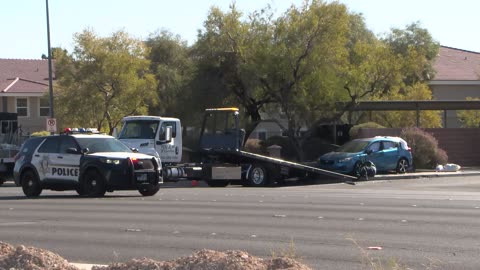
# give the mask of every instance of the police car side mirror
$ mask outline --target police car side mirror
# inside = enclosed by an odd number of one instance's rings
[[[83,154],[87,154],[89,152],[89,148],[85,148],[81,150],[82,155]]]
[[[67,151],[67,153],[72,154],[81,154],[80,150],[79,152],[77,148],[75,148],[71,147],[73,148],[68,148]]]
[[[132,152],[137,153],[140,151],[136,148],[131,148]]]

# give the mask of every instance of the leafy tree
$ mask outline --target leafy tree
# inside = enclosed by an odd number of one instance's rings
[[[151,34],[147,40],[146,45],[150,50],[148,57],[151,61],[150,68],[152,72],[155,76],[157,81],[157,89],[158,103],[154,102],[149,108],[149,113],[154,115],[173,116],[180,117],[184,115],[182,108],[185,103],[192,103],[187,89],[193,69],[192,60],[190,56],[190,49],[185,41],[184,41],[177,35],[173,35],[170,31],[162,30]]]
[[[437,41],[435,41],[427,29],[421,27],[420,22],[415,22],[408,25],[403,29],[393,28],[386,38],[383,39],[392,49],[394,53],[401,56],[404,60],[403,73],[405,74],[404,81],[406,85],[412,85],[418,82],[425,82],[433,79],[435,75],[435,71],[433,66],[433,62],[437,56],[440,45]]]
[[[459,110],[461,111],[457,111],[457,115],[462,125],[462,127],[467,128],[476,128],[480,127],[480,111],[478,110]],[[480,98],[476,98],[468,97],[466,99],[467,101],[474,100],[480,100]]]
[[[212,7],[207,19],[204,24],[205,30],[199,32],[198,40],[194,48],[194,56],[197,60],[197,72],[194,81],[198,83],[195,95],[201,100],[209,98],[212,105],[221,105],[238,104],[243,108],[251,123],[257,123],[261,118],[260,111],[264,106],[272,101],[271,93],[260,82],[262,69],[267,65],[264,61],[270,61],[267,55],[271,45],[272,34],[271,11],[268,7],[259,12],[249,13],[248,20],[242,21],[243,14],[237,10],[236,5],[232,4],[229,11],[225,13],[216,7]],[[253,129],[253,125],[248,125],[247,130],[247,136]]]
[[[351,77],[354,82],[364,82],[359,86],[352,89],[371,89],[362,93],[369,95],[362,96],[357,94],[351,95],[352,99],[359,96],[368,98],[370,100],[432,100],[432,95],[426,81],[434,77],[433,61],[438,53],[439,46],[426,29],[421,28],[417,22],[409,25],[404,29],[394,29],[386,38],[378,40],[377,52],[375,57],[368,56],[374,51],[367,46],[363,49],[356,47],[353,51],[358,52],[355,59],[363,59],[359,55],[367,56],[367,61],[362,60],[360,65],[353,64],[353,73]],[[416,112],[398,111],[394,112],[372,112],[370,119],[386,126],[393,127],[407,127],[416,125]],[[420,116],[420,126],[425,127],[441,127],[441,120],[439,111],[421,111]],[[353,113],[349,113],[348,122],[353,123],[352,117]],[[345,87],[351,89],[350,84]],[[376,92],[374,88],[380,88]],[[365,118],[365,112],[362,117]]]
[[[106,129],[111,134],[122,118],[127,115],[143,113],[147,112],[147,101],[155,100],[155,93],[156,83],[153,75],[149,74],[150,61],[145,58],[148,52],[142,41],[130,37],[127,33],[120,31],[114,33],[109,37],[104,38],[97,36],[92,30],[85,30],[74,37],[75,46],[73,53],[64,52],[59,54],[55,63],[57,82],[55,101],[58,117],[62,122],[70,125],[89,126],[94,126],[101,130]]]
[[[337,121],[341,118],[352,124],[361,118],[351,112],[342,117],[361,100],[387,100],[395,98],[432,98],[428,88],[414,84],[424,82],[429,75],[436,45],[427,31],[415,24],[408,26],[406,30],[392,30],[392,34],[384,39],[379,39],[367,28],[361,15],[349,12],[346,6],[338,2],[310,0],[298,7],[292,6],[275,20],[269,7],[253,13],[244,18],[233,4],[226,14],[217,8],[212,8],[205,23],[205,30],[199,33],[199,39],[193,50],[197,68],[194,80],[197,86],[196,94],[211,97],[210,101],[216,104],[241,104],[253,124],[260,120],[262,110],[280,113],[289,124],[283,127],[301,159],[302,155],[301,144],[318,125]],[[400,126],[408,116],[403,115],[396,120]],[[430,123],[434,123],[435,115],[423,118]],[[304,127],[308,129],[305,136],[301,136],[301,131]],[[344,106],[336,107],[337,101],[344,101]]]
[[[343,63],[347,52],[345,48],[348,38],[349,15],[346,6],[337,2],[327,3],[320,1],[311,1],[299,7],[293,6],[275,21],[275,25],[273,45],[269,57],[269,68],[264,71],[262,82],[269,91],[288,122],[288,127],[284,127],[287,135],[296,149],[298,158],[303,159],[302,144],[304,139],[300,137],[300,131],[303,126],[312,127],[315,122],[322,118],[332,117],[332,109],[336,100],[341,99],[343,94],[337,91],[340,82],[337,75],[339,68]]]

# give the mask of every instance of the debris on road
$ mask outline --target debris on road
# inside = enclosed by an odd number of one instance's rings
[[[105,266],[93,266],[91,270],[170,270],[193,269],[200,270],[219,269],[242,270],[311,270],[311,268],[299,262],[292,258],[284,257],[274,257],[266,259],[253,256],[244,251],[234,250],[224,252],[204,249],[187,256],[181,257],[174,260],[166,261],[158,261],[148,258],[132,259],[124,263],[115,263]],[[79,269],[57,254],[40,248],[20,246],[16,247],[6,243],[0,242],[0,269],[48,270],[79,270]]]
[[[69,264],[69,262],[57,254],[43,249],[32,247],[26,247],[22,245],[15,247],[9,244],[0,241],[0,269],[47,270],[78,270],[78,268]]]
[[[125,263],[114,263],[105,267],[98,267],[94,266],[91,270],[124,270],[137,269],[142,270],[159,269],[170,270],[191,269],[200,270],[219,269],[242,270],[273,270],[277,269],[292,270],[311,270],[311,268],[294,260],[295,259],[281,257],[277,258],[265,259],[253,256],[243,251],[229,251],[223,252],[204,249],[196,252],[192,255],[169,261],[157,261],[145,258],[141,259],[133,259]]]

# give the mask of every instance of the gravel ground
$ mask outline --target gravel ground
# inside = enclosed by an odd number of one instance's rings
[[[277,270],[281,269],[290,270],[311,270],[311,268],[291,258],[281,257],[265,259],[253,256],[246,252],[237,250],[224,252],[204,249],[196,252],[192,255],[178,258],[174,260],[166,261],[158,261],[146,258],[137,259],[133,259],[124,263],[116,263],[106,266],[94,266],[91,270],[197,270],[220,270],[224,269],[233,270]],[[33,247],[26,247],[22,245],[15,247],[6,243],[0,242],[0,269],[15,270],[79,270],[78,268],[69,264],[69,262],[57,254],[49,251]]]

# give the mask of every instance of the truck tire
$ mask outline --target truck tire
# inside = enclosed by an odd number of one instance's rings
[[[103,197],[106,192],[105,181],[102,176],[98,171],[91,169],[90,169],[83,175],[81,184],[81,188],[80,192],[76,191],[80,194],[84,196],[91,197]]]
[[[143,196],[152,196],[156,194],[159,190],[160,189],[160,185],[158,184],[154,186],[153,185],[149,185],[145,187],[142,187],[138,189],[139,193]]]
[[[254,187],[262,187],[267,185],[268,183],[268,178],[267,171],[264,166],[256,164],[253,164],[251,168],[248,177],[248,185]]]
[[[42,191],[42,189],[39,181],[35,173],[31,170],[28,170],[21,174],[20,182],[24,193],[27,197],[36,197],[40,195]]]
[[[205,181],[209,187],[225,187],[229,185],[230,181],[213,180],[205,180]]]

